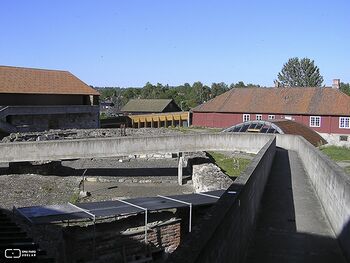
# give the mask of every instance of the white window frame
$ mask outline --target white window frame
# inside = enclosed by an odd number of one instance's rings
[[[256,114],[256,120],[262,120],[262,114]]]
[[[321,127],[321,116],[310,116],[309,119],[309,126],[312,127]]]
[[[275,119],[275,115],[268,115],[268,120],[274,120]]]
[[[350,117],[339,117],[339,128],[342,129],[350,129]]]
[[[243,114],[243,122],[251,121],[250,120],[250,114]]]

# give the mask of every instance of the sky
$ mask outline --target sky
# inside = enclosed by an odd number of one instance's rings
[[[350,0],[248,0],[244,1],[200,0],[196,1],[186,0],[83,0],[0,0],[0,65],[68,70],[89,85],[98,86],[142,87],[146,82],[176,85],[200,81],[208,85],[214,82],[234,83],[240,81],[268,86],[273,86],[273,82],[285,63],[292,57],[307,57],[314,60],[324,78],[324,84],[330,86],[333,78],[339,78],[344,82],[350,82]]]

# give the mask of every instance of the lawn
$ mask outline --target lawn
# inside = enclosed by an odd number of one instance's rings
[[[236,177],[240,175],[247,167],[251,161],[251,160],[243,158],[241,158],[229,157],[221,153],[215,152],[208,152],[208,155],[213,158],[214,161],[217,166],[225,173],[229,176],[232,177]]]
[[[342,161],[349,161],[350,163],[350,148],[333,146],[328,146],[330,147],[322,147],[319,149],[333,160],[337,162]]]

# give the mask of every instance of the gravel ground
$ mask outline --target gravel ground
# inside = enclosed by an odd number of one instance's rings
[[[0,175],[0,183],[1,187],[0,192],[0,207],[7,209],[12,209],[13,206],[19,207],[28,206],[39,205],[58,204],[65,203],[71,200],[78,188],[81,177],[69,176],[71,177],[49,176],[44,176],[36,174],[16,174],[12,175]]]

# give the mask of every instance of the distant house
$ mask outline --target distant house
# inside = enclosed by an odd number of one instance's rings
[[[67,71],[26,68],[20,67],[0,66],[0,131],[7,133],[14,132],[39,131],[51,129],[86,128],[95,128],[99,127],[99,93],[79,79]]]
[[[100,103],[100,113],[107,113],[113,106],[114,108],[114,103],[109,99],[105,99],[107,100],[101,100]]]
[[[348,144],[350,140],[350,97],[339,90],[339,86],[340,80],[334,80],[332,87],[324,87],[276,88],[234,88],[219,96],[207,102],[192,109],[193,114],[192,123],[195,126],[215,127],[226,128],[246,121],[255,120],[272,120],[283,119],[292,120],[303,124],[311,128],[317,132],[331,144]]]
[[[132,115],[140,114],[157,113],[176,112],[181,111],[181,108],[171,99],[131,99],[120,111],[126,114],[134,114]]]

